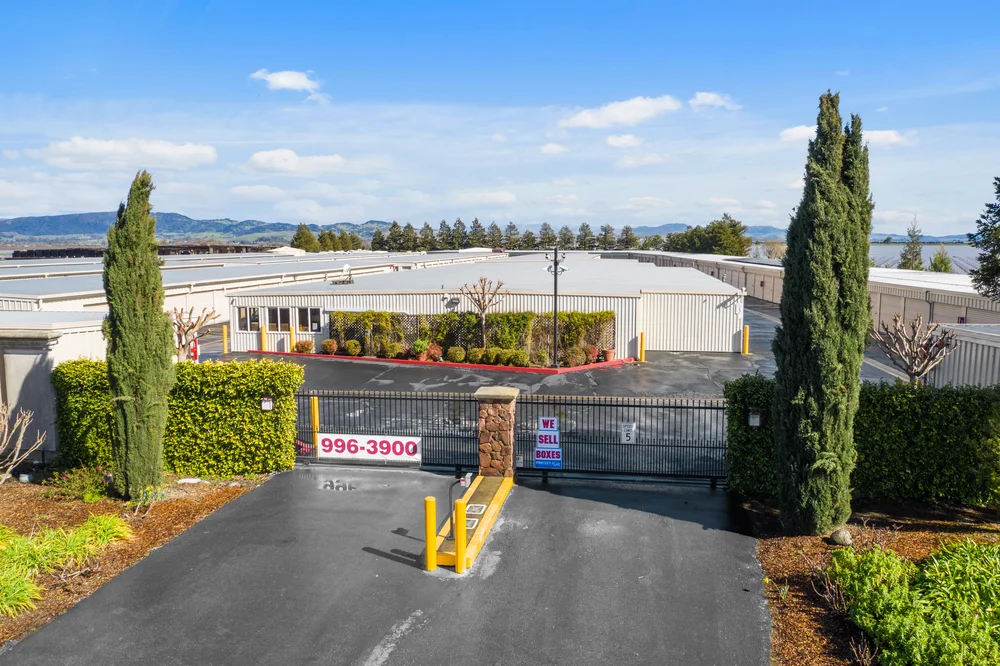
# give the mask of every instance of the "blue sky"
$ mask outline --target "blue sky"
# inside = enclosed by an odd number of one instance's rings
[[[196,216],[328,223],[391,218],[419,223],[459,217],[527,224],[703,224],[727,211],[749,224],[784,226],[800,195],[806,145],[819,94],[829,88],[841,91],[841,112],[861,114],[870,144],[876,231],[902,230],[915,215],[925,233],[961,233],[972,228],[1000,172],[1000,43],[991,27],[1000,19],[997,2],[958,3],[878,2],[852,13],[850,4],[712,2],[690,3],[403,3],[69,2],[5,4],[0,29],[5,64],[0,82],[0,217],[114,209],[139,167],[154,172],[156,209]]]

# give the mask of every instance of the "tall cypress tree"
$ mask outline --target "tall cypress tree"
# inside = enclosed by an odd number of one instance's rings
[[[856,457],[853,439],[853,423],[859,388],[861,356],[870,325],[867,290],[867,243],[872,207],[868,189],[867,151],[863,148],[860,118],[853,118],[845,137],[838,108],[840,97],[829,92],[821,96],[816,137],[809,145],[804,192],[788,230],[781,304],[781,322],[772,344],[777,364],[775,398],[773,409],[779,504],[785,529],[795,533],[820,534],[846,521],[850,514],[850,477]]]
[[[150,195],[154,188],[149,174],[143,171],[134,178],[126,203],[120,205],[115,223],[108,231],[108,247],[104,257],[103,281],[109,309],[107,329],[108,340],[107,363],[112,402],[112,426],[111,430],[113,483],[118,493],[126,497],[137,497],[145,488],[161,484],[163,464],[163,437],[167,416],[167,396],[175,381],[172,357],[174,350],[171,324],[164,310],[164,294],[155,234],[155,219],[151,216]]]

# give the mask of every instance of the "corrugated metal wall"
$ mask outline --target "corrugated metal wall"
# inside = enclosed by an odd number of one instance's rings
[[[35,301],[30,300],[7,298],[0,298],[0,311],[33,311],[37,309]]]
[[[741,348],[743,295],[665,293],[642,291],[643,326],[646,334],[646,350],[679,351],[740,352]]]
[[[931,372],[928,383],[934,386],[942,386],[950,384],[956,386],[970,385],[989,386],[1000,383],[1000,340],[993,344],[980,340],[964,339],[959,335],[959,347],[942,362],[940,366]]]

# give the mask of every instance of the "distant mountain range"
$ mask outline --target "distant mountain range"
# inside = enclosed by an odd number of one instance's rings
[[[286,242],[290,240],[298,224],[249,220],[238,221],[226,218],[197,220],[178,213],[155,213],[157,221],[157,236],[163,240],[178,241],[217,240],[249,242],[257,241]],[[108,228],[114,223],[116,212],[111,211],[48,216],[26,217],[0,220],[0,242],[104,242]],[[376,228],[386,232],[392,222],[370,220],[363,223],[337,223],[326,225],[309,224],[316,234],[322,229],[353,232],[365,239],[370,239]],[[657,226],[637,226],[632,229],[638,237],[683,232],[689,226],[681,223],[667,223]],[[756,241],[785,240],[787,229],[770,226],[748,226],[748,234]],[[965,233],[941,236],[921,236],[923,243],[950,243],[966,241]],[[887,236],[895,243],[906,241],[906,233],[872,233],[872,242],[882,242]],[[541,224],[519,225],[521,232],[530,230],[538,234]],[[596,234],[600,225],[591,225]],[[551,224],[556,231],[563,225]],[[576,231],[579,225],[569,225]]]
[[[240,241],[289,241],[298,225],[287,223],[272,223],[256,220],[239,221],[226,218],[201,220],[193,219],[181,214],[165,212],[155,214],[157,222],[157,237],[166,240],[205,240],[210,239]],[[0,220],[0,241],[33,241],[104,240],[108,229],[114,222],[117,213],[111,211],[50,216],[24,217]],[[324,225],[310,224],[310,228],[317,233],[322,229],[353,232],[364,238],[370,238],[376,229],[388,230],[390,222],[372,220],[361,224],[343,223]]]

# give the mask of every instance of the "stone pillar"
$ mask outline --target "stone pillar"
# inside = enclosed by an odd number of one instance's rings
[[[479,416],[478,420],[479,438],[479,475],[484,476],[501,476],[513,479],[515,472],[515,407],[519,389],[508,387],[483,387],[478,389],[475,395],[479,402]]]

